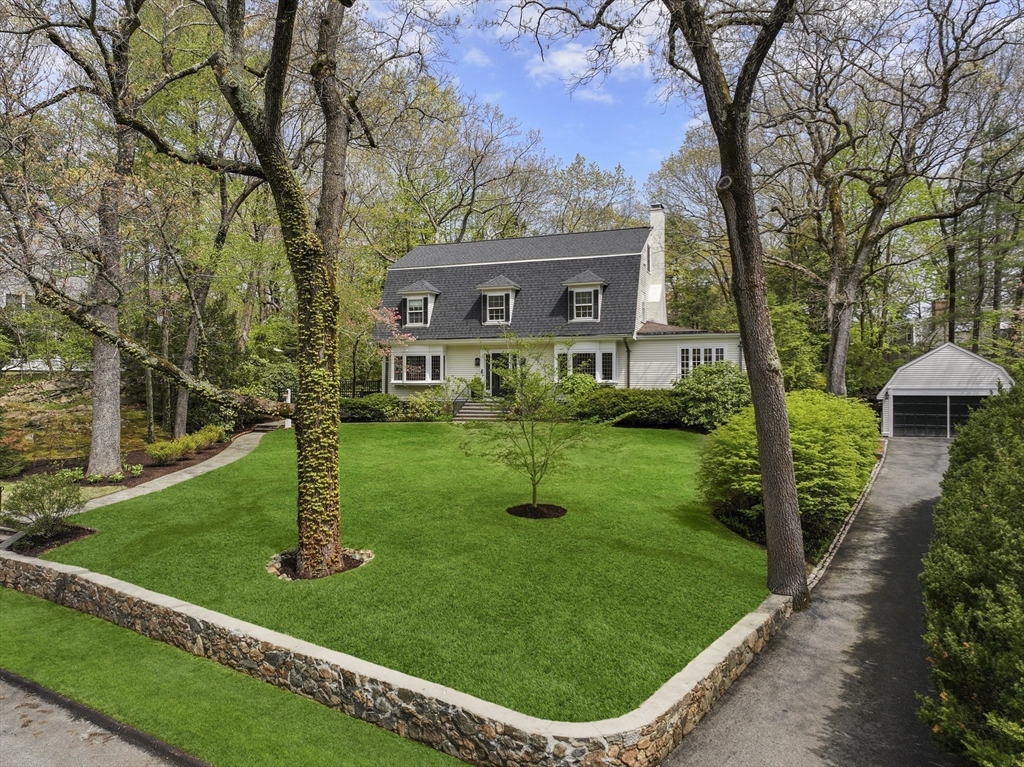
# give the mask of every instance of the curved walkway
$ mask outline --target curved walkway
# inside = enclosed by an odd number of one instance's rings
[[[947,464],[947,439],[899,438],[890,440],[886,460],[858,516],[825,576],[813,593],[811,608],[793,617],[705,719],[662,764],[669,767],[958,767],[963,762],[934,748],[927,727],[916,719],[916,693],[928,690],[928,667],[921,638],[923,609],[918,575],[932,532],[932,512],[940,494],[939,483]]]
[[[215,456],[187,468],[167,474],[151,481],[107,495],[96,498],[86,503],[82,510],[83,512],[109,505],[164,489],[209,472],[236,461],[251,452],[259,443],[265,433],[249,432],[236,437],[229,446]]]

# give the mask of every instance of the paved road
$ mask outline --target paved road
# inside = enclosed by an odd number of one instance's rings
[[[0,678],[0,767],[201,767],[202,763],[150,737],[46,691],[34,691]]]
[[[830,568],[814,592],[811,607],[793,618],[712,712],[664,762],[665,767],[957,767],[963,762],[932,747],[927,727],[916,719],[916,693],[928,689],[928,667],[921,638],[923,609],[917,575],[933,529],[931,515],[940,492],[939,483],[947,464],[947,440],[920,438],[890,439],[886,461],[861,511]]]

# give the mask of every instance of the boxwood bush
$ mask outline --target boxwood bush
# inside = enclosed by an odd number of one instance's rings
[[[823,555],[842,522],[861,492],[874,466],[879,437],[876,417],[870,408],[856,400],[838,397],[814,390],[803,390],[786,394],[797,487],[806,558],[813,563]],[[714,516],[740,535],[758,543],[765,543],[763,507],[753,408],[747,406],[725,424],[714,430],[704,444],[699,482],[702,493]]]
[[[672,390],[651,390],[600,388],[580,400],[576,405],[576,414],[578,418],[595,420],[604,422],[614,421],[623,426],[658,428],[671,428],[683,425],[680,401]]]
[[[942,485],[942,496],[935,514],[936,532],[924,561],[925,642],[932,667],[931,682],[936,694],[923,700],[921,715],[942,745],[956,751],[984,766],[1009,767],[1024,764],[1024,384],[987,400],[958,432],[950,448],[950,464]]]
[[[389,394],[377,393],[358,398],[342,398],[341,403],[342,416],[344,420],[360,422],[382,422],[392,420],[399,415],[401,408],[401,402],[397,396]]]
[[[674,386],[681,409],[684,425],[708,431],[726,422],[735,414],[751,402],[749,382],[746,373],[734,364],[727,361],[698,367],[688,376],[677,381]]]

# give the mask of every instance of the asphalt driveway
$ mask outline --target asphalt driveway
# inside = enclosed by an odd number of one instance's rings
[[[890,440],[886,462],[831,567],[814,592],[810,609],[794,616],[715,708],[662,764],[671,767],[961,767],[961,760],[937,750],[930,742],[928,728],[916,718],[916,694],[928,690],[928,666],[921,637],[923,608],[918,573],[933,530],[932,512],[940,494],[939,483],[947,464],[947,439],[897,438]]]

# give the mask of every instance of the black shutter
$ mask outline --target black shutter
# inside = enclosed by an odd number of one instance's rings
[[[407,323],[406,314],[406,298],[401,298],[398,306],[400,327],[404,327]]]
[[[423,325],[429,325],[429,296],[423,296]]]
[[[596,322],[600,319],[599,314],[600,287],[598,288],[593,290],[593,317]]]
[[[567,289],[568,313],[568,320],[574,320],[574,291],[571,289]]]
[[[504,304],[505,322],[509,324],[511,317],[511,308],[510,293],[504,293]]]
[[[486,294],[481,294],[480,298],[481,306],[481,322],[486,323],[488,318],[487,309],[487,304],[488,302]]]

